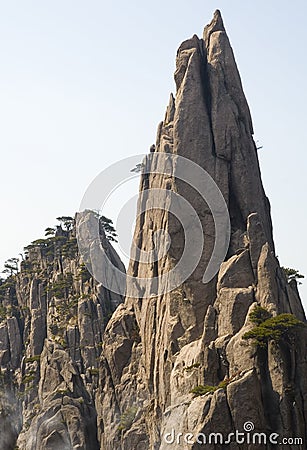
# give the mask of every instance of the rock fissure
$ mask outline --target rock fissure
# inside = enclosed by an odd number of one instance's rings
[[[228,252],[215,277],[207,285],[201,282],[214,247],[215,225],[207,203],[190,187],[176,176],[176,166],[165,176],[151,172],[141,174],[139,201],[143,206],[150,205],[157,188],[183,197],[197,211],[205,240],[196,270],[173,291],[159,294],[159,278],[177,265],[183,252],[185,242],[183,226],[171,215],[172,197],[168,194],[164,209],[146,209],[136,220],[134,240],[137,245],[132,252],[128,272],[131,277],[149,278],[148,285],[139,288],[140,298],[124,298],[106,289],[91,276],[81,259],[77,246],[74,219],[66,218],[71,226],[57,228],[50,238],[33,242],[18,274],[13,274],[0,287],[0,450],[13,450],[17,444],[19,450],[165,450],[169,448],[166,438],[173,429],[181,433],[221,433],[226,436],[252,421],[256,432],[274,432],[282,436],[307,438],[307,377],[306,320],[295,281],[289,282],[275,255],[269,202],[263,188],[251,117],[232,49],[219,10],[200,39],[196,35],[182,43],[177,53],[175,77],[176,95],[171,94],[164,119],[158,126],[156,143],[149,152],[183,156],[197,164],[211,176],[220,190],[228,207],[231,225],[231,234]],[[280,339],[276,329],[266,329],[266,334],[247,339],[247,333],[254,329],[253,311],[261,306],[271,317],[292,313],[301,322],[294,335],[282,329]],[[125,270],[99,222],[100,238],[104,249],[118,269]],[[92,225],[89,210],[77,215],[81,233],[86,234]],[[159,260],[163,246],[154,233],[162,229],[169,234],[171,245]],[[139,254],[155,251],[156,261],[139,261]],[[229,450],[249,450],[250,446],[233,444]],[[221,450],[226,446],[213,443],[209,448]],[[172,449],[188,448],[175,442]],[[260,445],[259,449],[271,450],[269,445]],[[199,445],[194,442],[192,449],[198,450]],[[289,444],[287,450],[297,448]]]

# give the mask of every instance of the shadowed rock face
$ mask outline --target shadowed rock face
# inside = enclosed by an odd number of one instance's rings
[[[17,448],[21,450],[98,450],[100,446],[97,437],[97,416],[95,402],[99,373],[99,360],[102,349],[103,332],[106,324],[113,312],[122,301],[120,296],[110,292],[94,280],[82,262],[78,250],[75,233],[75,229],[67,232],[58,226],[57,234],[47,246],[48,239],[40,240],[30,247],[27,259],[21,263],[21,271],[0,287],[0,450],[9,450]],[[102,231],[102,245],[115,266],[124,271],[123,265]],[[89,229],[90,215],[85,213],[79,218],[82,230]]]
[[[306,334],[303,329],[295,342],[269,344],[265,350],[260,350],[241,337],[254,326],[248,316],[258,303],[272,314],[292,313],[304,322],[305,317],[296,288],[289,285],[275,256],[269,203],[263,188],[250,114],[233,54],[220,13],[216,11],[213,20],[205,29],[202,40],[196,36],[182,43],[177,53],[175,77],[177,96],[171,95],[164,120],[158,127],[156,146],[151,151],[180,155],[193,161],[206,170],[218,185],[228,205],[231,223],[231,238],[227,256],[215,278],[206,285],[201,281],[213,249],[214,237],[214,223],[207,204],[188,186],[174,177],[144,175],[141,180],[140,202],[150,199],[150,188],[171,189],[183,196],[197,211],[204,229],[205,244],[198,267],[185,283],[170,293],[155,296],[149,284],[139,299],[128,298],[114,313],[105,333],[99,391],[97,395],[98,415],[98,434],[102,449],[170,449],[163,436],[174,428],[178,433],[220,432],[226,435],[236,429],[242,430],[245,422],[252,421],[257,432],[275,432],[283,436],[306,436]],[[152,250],[154,233],[161,228],[169,233],[172,243],[167,255],[155,264],[139,263],[131,259],[129,275],[148,278],[165,273],[178,262],[184,245],[183,233],[177,221],[165,211],[149,210],[137,219],[134,240],[143,251]],[[226,378],[226,387],[196,398],[189,392],[198,385],[217,385]],[[182,441],[171,448],[192,448]],[[208,445],[212,449],[223,448],[218,445]],[[201,448],[195,443],[193,449]]]
[[[130,276],[149,279],[138,298],[127,297],[123,304],[121,296],[110,292],[93,279],[82,263],[76,244],[75,230],[58,229],[52,245],[40,240],[31,248],[19,274],[0,286],[0,450],[42,450],[149,450],[205,448],[197,443],[187,444],[179,433],[205,434],[222,433],[225,437],[236,430],[243,431],[244,422],[252,422],[257,432],[277,433],[282,437],[306,437],[307,400],[306,331],[303,327],[278,339],[271,339],[260,349],[243,336],[254,327],[249,315],[258,304],[274,317],[284,313],[292,314],[303,322],[305,318],[295,281],[289,283],[275,256],[269,203],[263,189],[250,114],[233,54],[218,10],[201,39],[196,36],[184,42],[178,50],[175,70],[176,96],[171,95],[164,120],[158,128],[156,145],[151,147],[151,155],[166,154],[184,156],[207,171],[220,189],[229,209],[231,228],[228,252],[215,277],[207,284],[201,282],[214,246],[215,228],[209,205],[192,188],[173,175],[142,174],[140,190],[140,204],[150,203],[155,188],[173,191],[185,198],[198,214],[203,230],[205,243],[196,269],[187,280],[170,293],[160,294],[152,280],[174,268],[181,256],[185,243],[182,227],[167,208],[148,210],[137,218],[134,239],[138,246],[132,253],[129,271]],[[166,254],[156,262],[134,260],[140,251],[149,252],[156,248],[155,235],[160,230],[167,232],[172,241]],[[114,266],[125,271],[119,258],[101,230],[101,244]],[[86,212],[78,217],[81,236],[85,239],[93,227],[91,216]],[[238,450],[238,444],[225,445],[208,443],[206,448]],[[270,445],[243,445],[239,449],[271,449]],[[173,429],[175,442],[169,445],[164,438],[172,439]],[[199,396],[194,396],[190,391],[198,387]],[[306,448],[288,445],[282,448]]]

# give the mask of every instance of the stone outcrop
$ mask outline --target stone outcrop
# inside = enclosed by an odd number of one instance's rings
[[[218,10],[200,38],[194,36],[181,44],[177,53],[175,77],[176,95],[171,95],[164,119],[158,126],[157,139],[144,163],[145,167],[152,164],[151,156],[162,154],[182,156],[197,164],[212,177],[224,197],[230,216],[230,239],[226,257],[220,263],[218,272],[207,284],[202,281],[214,247],[215,225],[209,205],[191,186],[176,177],[176,168],[168,176],[142,172],[140,187],[140,205],[150,204],[158,189],[174,192],[184,198],[196,211],[203,229],[204,243],[197,267],[189,277],[170,292],[160,292],[154,278],[165,275],[180,261],[185,243],[184,232],[179,222],[170,212],[171,198],[163,209],[148,209],[137,218],[128,274],[133,278],[148,278],[147,285],[139,288],[139,298],[128,294],[125,299],[105,288],[93,278],[82,261],[77,247],[75,227],[58,227],[54,236],[32,243],[19,273],[11,275],[0,287],[0,450],[151,450],[205,448],[186,434],[207,437],[212,433],[220,433],[226,438],[237,430],[242,432],[248,422],[257,433],[277,433],[281,437],[300,437],[307,443],[307,361],[305,317],[295,280],[289,282],[275,255],[269,202],[263,189],[251,117],[232,50]],[[257,310],[266,316],[256,323],[266,324],[269,335],[257,345],[245,335],[256,328],[254,315]],[[270,444],[224,443],[206,442],[207,449],[271,449]],[[126,270],[101,228],[99,241],[115,267]],[[90,248],[92,217],[86,212],[78,217],[79,231]],[[170,245],[165,255],[153,262],[148,258],[138,262],[140,251],[144,255],[154,251],[159,255],[164,242],[160,230],[169,234]],[[274,332],[272,320],[282,318],[301,321],[295,329],[279,322],[279,334]],[[284,449],[306,448],[288,443]]]
[[[263,189],[251,117],[232,50],[220,14],[217,10],[211,23],[205,27],[203,39],[194,36],[180,45],[177,55],[175,77],[177,91],[175,97],[171,95],[164,120],[158,127],[157,140],[152,152],[169,153],[190,159],[206,170],[215,181],[227,202],[231,224],[231,238],[227,256],[215,278],[205,285],[201,279],[213,249],[214,225],[208,206],[190,187],[173,177],[145,173],[141,179],[140,202],[150,202],[151,189],[171,189],[186,199],[197,211],[204,231],[205,243],[198,267],[184,283],[172,292],[156,296],[149,285],[138,299],[127,297],[125,302],[113,315],[106,330],[101,363],[98,400],[99,434],[102,449],[142,449],[191,448],[182,441],[171,446],[164,439],[166,433],[204,433],[219,432],[225,435],[238,429],[243,430],[244,422],[252,422],[257,432],[275,432],[283,436],[306,436],[306,344],[306,332],[302,327],[295,344],[269,344],[265,351],[257,348],[243,336],[255,326],[248,318],[257,304],[274,316],[284,313],[292,314],[304,322],[304,312],[295,286],[289,285],[275,255],[269,202]],[[166,257],[154,264],[137,261],[137,252],[132,253],[129,274],[135,277],[151,277],[165,273],[178,263],[184,244],[184,236],[178,224],[166,210],[148,210],[137,219],[134,239],[140,249],[147,253],[154,248],[153,236],[160,228],[168,232],[172,242]],[[218,388],[197,397],[191,393],[194,387],[210,386]],[[121,424],[130,411],[130,421]],[[217,444],[205,448],[226,448]],[[192,448],[199,448],[195,442]]]
[[[1,450],[9,450],[15,448],[29,450],[57,449],[61,450],[80,449],[100,449],[97,437],[97,414],[95,404],[95,397],[99,382],[99,362],[102,346],[104,328],[113,312],[123,300],[119,295],[111,293],[93,279],[80,257],[78,250],[75,229],[67,230],[58,227],[55,236],[35,241],[28,247],[26,259],[22,262],[20,274],[12,275],[0,288],[1,304],[0,341],[1,394],[0,403],[2,416],[7,417],[7,422],[0,420],[1,431],[0,446]],[[107,254],[112,255],[114,264],[123,271],[124,267],[101,229],[101,238]],[[90,215],[85,212],[80,219],[84,224],[89,220]]]

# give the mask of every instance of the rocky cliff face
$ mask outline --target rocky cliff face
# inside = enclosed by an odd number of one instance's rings
[[[205,241],[196,270],[172,292],[162,292],[149,281],[168,272],[179,262],[185,243],[183,229],[167,208],[147,210],[137,218],[134,238],[138,248],[132,252],[128,275],[150,279],[138,297],[128,295],[124,301],[120,296],[110,292],[93,279],[80,259],[76,244],[75,229],[58,228],[55,236],[34,242],[28,249],[28,258],[22,263],[20,273],[12,276],[0,286],[0,414],[0,449],[41,450],[83,449],[96,450],[198,449],[205,447],[186,433],[207,435],[220,432],[225,437],[248,424],[259,433],[277,433],[282,437],[307,437],[307,362],[305,318],[295,281],[289,282],[275,255],[269,204],[263,189],[250,115],[231,47],[220,15],[217,11],[201,39],[196,36],[180,45],[177,55],[175,78],[177,93],[171,96],[164,120],[158,128],[156,145],[150,149],[157,154],[179,155],[189,159],[205,170],[219,187],[228,207],[231,227],[228,252],[215,277],[208,283],[201,282],[214,246],[215,226],[209,206],[190,186],[178,179],[175,171],[169,176],[144,173],[141,178],[140,204],[150,203],[156,188],[174,192],[186,199],[199,215]],[[160,229],[168,232],[171,243],[166,255],[155,262],[137,260],[138,252],[149,254],[154,248],[159,254],[159,244],[155,238]],[[207,449],[271,449],[271,444],[227,443],[206,442]],[[102,245],[115,266],[124,271],[122,264],[101,229]],[[85,232],[90,219],[86,213],[80,217],[80,228]],[[288,444],[285,449],[306,447]]]
[[[148,286],[139,299],[129,298],[116,310],[107,327],[103,347],[98,398],[99,436],[102,449],[130,449],[203,448],[197,442],[186,444],[181,436],[170,445],[171,433],[222,433],[226,436],[236,430],[243,430],[244,423],[252,421],[255,431],[306,438],[306,383],[307,377],[306,354],[306,332],[303,327],[292,335],[290,327],[280,322],[294,319],[291,313],[304,322],[305,317],[295,284],[289,285],[275,255],[269,204],[262,185],[250,114],[233,54],[220,14],[217,10],[212,22],[205,28],[203,38],[193,37],[180,46],[177,55],[175,78],[177,91],[175,98],[171,96],[164,121],[159,125],[155,152],[168,153],[184,156],[204,168],[216,182],[228,205],[231,224],[231,234],[228,254],[217,275],[210,283],[202,284],[202,277],[213,248],[214,224],[208,206],[185,184],[173,178],[146,174],[141,179],[140,202],[149,202],[152,188],[171,189],[187,199],[199,215],[205,235],[205,244],[198,267],[181,286],[169,293],[155,295]],[[154,265],[136,262],[137,253],[133,254],[128,273],[134,277],[151,277],[162,274],[178,263],[184,243],[183,235],[176,221],[166,211],[148,210],[138,218],[134,238],[141,250],[147,252],[154,248],[153,234],[160,229],[168,230],[172,243],[166,257]],[[239,448],[238,444],[218,445],[213,443],[205,448]],[[254,338],[247,339],[246,333],[251,330]],[[278,338],[274,333],[277,327],[281,333]],[[271,448],[269,443],[256,448]],[[264,326],[269,333],[262,337]],[[240,448],[255,448],[244,444]],[[266,316],[257,320],[257,314]]]
[[[21,264],[20,274],[10,276],[0,287],[1,302],[0,337],[1,396],[0,445],[1,450],[18,449],[38,450],[45,449],[100,449],[97,436],[95,397],[98,386],[99,360],[101,354],[104,328],[112,313],[122,301],[121,297],[108,291],[94,280],[79,257],[75,230],[66,230],[59,226],[54,236],[34,241],[27,249],[27,257]],[[125,269],[101,229],[102,242],[106,251],[118,268]],[[85,213],[82,218],[83,223],[89,219]]]

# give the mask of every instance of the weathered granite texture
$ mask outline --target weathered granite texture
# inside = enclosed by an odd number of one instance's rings
[[[138,299],[128,297],[112,316],[105,333],[96,403],[98,407],[98,438],[102,449],[132,449],[203,448],[196,443],[192,446],[183,442],[171,445],[165,442],[164,435],[174,429],[179,433],[220,432],[226,435],[235,429],[242,430],[245,422],[252,421],[256,431],[269,433],[274,431],[282,436],[306,436],[307,380],[306,351],[306,331],[302,329],[294,344],[270,344],[266,350],[260,351],[242,336],[253,327],[248,315],[258,303],[273,314],[291,313],[304,322],[304,312],[295,286],[289,285],[274,252],[269,202],[263,189],[251,118],[232,50],[219,11],[215,12],[213,20],[205,29],[202,40],[195,36],[181,44],[178,51],[175,72],[176,96],[171,95],[164,120],[158,127],[157,142],[150,152],[164,152],[186,157],[203,167],[217,183],[228,205],[231,223],[231,239],[227,256],[215,278],[205,285],[201,280],[213,248],[214,225],[208,206],[191,188],[174,177],[146,175],[141,178],[140,201],[149,201],[152,188],[171,189],[185,197],[198,213],[204,230],[205,244],[198,267],[185,283],[170,293],[155,295],[149,283]],[[160,228],[168,232],[172,242],[167,255],[155,264],[133,261],[138,254],[133,253],[128,274],[139,277],[151,277],[165,273],[178,262],[184,245],[184,238],[177,221],[167,212],[155,209],[144,213],[137,220],[134,238],[140,249],[148,252],[154,247],[153,236]],[[218,385],[224,380],[227,386],[205,395],[194,397],[190,390],[199,385]],[[211,449],[227,448],[220,445],[207,445]],[[250,448],[247,444],[239,447]],[[231,448],[239,448],[235,443]]]
[[[9,450],[14,448],[32,450],[100,449],[97,437],[97,416],[95,404],[95,397],[98,386],[99,363],[105,326],[113,312],[123,300],[119,295],[111,293],[93,279],[80,258],[74,229],[65,231],[59,226],[54,237],[38,240],[28,248],[28,255],[21,265],[21,270],[17,275],[13,275],[1,287],[0,354],[1,383],[0,388],[1,426],[0,450]],[[101,230],[103,244],[108,254],[113,255],[113,262],[123,271],[124,267]],[[88,215],[84,214],[82,218],[83,222],[88,221]]]
[[[52,245],[38,240],[29,250],[28,258],[21,264],[21,271],[0,287],[0,450],[130,450],[201,449],[202,444],[184,442],[182,434],[171,446],[164,437],[180,433],[222,433],[225,437],[236,429],[242,431],[245,422],[252,422],[257,432],[277,433],[282,437],[302,437],[307,443],[307,370],[306,329],[302,326],[290,338],[270,341],[261,349],[243,336],[255,326],[249,315],[258,304],[274,316],[289,312],[305,323],[305,317],[295,281],[289,282],[275,255],[269,202],[263,188],[250,114],[233,54],[219,10],[200,38],[196,36],[184,42],[178,50],[175,77],[177,96],[171,95],[164,120],[159,124],[156,144],[151,146],[150,154],[166,153],[183,156],[198,164],[210,174],[224,196],[230,213],[231,237],[227,255],[214,279],[204,285],[202,278],[213,250],[215,228],[209,206],[193,189],[173,176],[141,175],[140,203],[150,200],[151,189],[160,188],[173,191],[185,198],[196,210],[203,228],[205,243],[198,266],[188,279],[171,292],[159,295],[150,280],[169,271],[179,261],[184,245],[183,231],[177,220],[166,210],[148,210],[137,219],[134,238],[139,249],[148,252],[157,246],[154,233],[161,229],[169,234],[172,244],[164,257],[152,264],[135,260],[139,250],[132,251],[129,273],[132,277],[147,277],[150,281],[137,298],[128,297],[124,300],[95,281],[82,264],[76,245],[75,230],[58,229]],[[270,445],[229,444],[207,443],[206,449],[271,449]],[[101,231],[103,246],[115,266],[125,270],[115,251]],[[191,391],[202,386],[213,386],[210,392],[195,396]],[[84,234],[90,227],[83,226],[90,219],[86,215],[79,217]],[[306,448],[286,444],[283,449]]]

